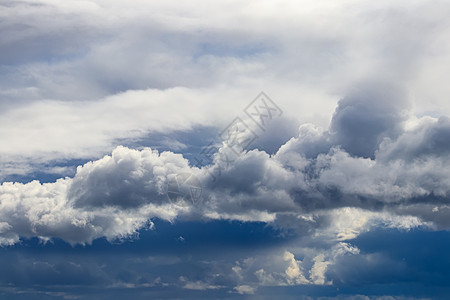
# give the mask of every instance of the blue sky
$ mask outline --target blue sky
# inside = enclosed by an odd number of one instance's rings
[[[450,5],[445,1],[237,1],[142,1],[71,0],[7,1],[0,2],[0,275],[0,299],[200,299],[351,299],[355,300],[448,299],[450,228],[450,115],[448,75],[450,63],[448,34]]]

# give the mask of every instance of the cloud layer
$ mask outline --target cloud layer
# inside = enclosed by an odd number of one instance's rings
[[[75,176],[44,184],[34,181],[26,184],[6,182],[1,185],[0,202],[2,244],[14,244],[21,237],[37,236],[46,239],[57,237],[73,243],[88,243],[97,237],[119,238],[132,234],[149,223],[154,216],[172,221],[177,218],[196,219],[225,219],[247,221],[281,222],[285,215],[293,215],[307,226],[321,231],[329,225],[321,217],[331,220],[341,213],[341,208],[352,207],[356,215],[374,212],[375,218],[364,217],[365,222],[341,228],[334,223],[335,235],[344,239],[353,237],[372,222],[391,222],[390,225],[407,228],[422,225],[438,228],[448,228],[448,194],[450,190],[450,179],[446,168],[449,158],[446,143],[450,129],[450,123],[446,117],[436,119],[424,117],[415,121],[415,125],[405,130],[406,118],[404,99],[390,98],[391,92],[387,91],[380,95],[368,92],[364,89],[361,93],[342,99],[334,113],[329,130],[323,131],[310,124],[301,124],[298,136],[292,138],[273,155],[257,149],[249,150],[241,149],[232,162],[223,162],[227,151],[235,146],[224,140],[215,155],[213,163],[200,168],[192,167],[182,155],[168,151],[160,153],[151,149],[135,150],[120,146],[112,154],[78,167]],[[187,200],[171,201],[166,194],[169,181],[182,172],[192,174],[198,178],[204,190],[199,204]]]
[[[435,249],[446,249],[445,238],[450,227],[450,178],[447,166],[450,160],[449,53],[449,3],[445,1],[300,1],[180,1],[52,0],[0,2],[0,245],[6,256],[0,257],[0,297],[38,292],[44,297],[73,297],[70,293],[51,292],[55,286],[87,286],[116,291],[142,290],[146,298],[160,298],[166,288],[172,298],[191,295],[194,300],[205,294],[214,298],[247,297],[256,299],[294,296],[321,288],[325,296],[337,293],[335,288],[350,286],[362,294],[366,286],[407,285],[409,291],[428,287],[431,295],[448,281],[447,257]],[[274,116],[251,119],[244,109],[261,89],[269,94],[280,109]],[[241,121],[250,126],[229,126],[232,120]],[[271,119],[267,127],[257,126],[255,122]],[[417,236],[420,241],[403,241],[401,237]],[[378,299],[357,295],[348,299]],[[270,113],[259,105],[260,113]],[[421,234],[434,237],[425,241]],[[171,240],[157,239],[158,234]]]

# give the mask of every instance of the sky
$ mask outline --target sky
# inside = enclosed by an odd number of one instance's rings
[[[447,299],[450,292],[450,171],[450,86],[447,79],[450,71],[450,2],[442,0],[403,1],[329,0],[234,1],[0,0],[0,299],[245,299],[313,299],[386,300]]]

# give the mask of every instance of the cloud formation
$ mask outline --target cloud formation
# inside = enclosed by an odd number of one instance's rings
[[[193,2],[92,0],[80,1],[1,1],[0,7],[0,242],[10,256],[1,257],[0,296],[11,286],[45,286],[98,284],[102,289],[127,290],[152,289],[154,299],[163,288],[176,289],[197,299],[201,292],[214,298],[243,297],[272,298],[270,292],[293,288],[295,300],[304,289],[334,289],[342,285],[365,282],[395,285],[396,278],[408,282],[446,284],[446,259],[437,259],[439,266],[428,263],[429,252],[413,242],[406,243],[412,250],[391,249],[377,233],[380,229],[388,237],[392,230],[410,236],[423,229],[440,242],[439,230],[450,228],[449,177],[450,116],[448,75],[450,63],[449,22],[450,4],[444,1],[322,1],[298,0],[236,2],[197,0]],[[261,89],[268,93],[284,113],[268,127],[240,131],[238,137],[258,137],[249,147],[240,148],[218,135],[237,116],[253,124],[242,111]],[[166,235],[170,228],[176,231],[166,244],[152,236],[142,248],[136,247],[121,262],[113,245],[128,238],[137,244],[145,234]],[[212,231],[197,251],[190,252],[192,236],[182,230],[194,224]],[[168,197],[169,189],[176,189],[187,173],[199,181],[202,194],[186,185],[180,194],[191,193],[189,197]],[[213,160],[197,165],[195,157],[215,135]],[[254,225],[270,229],[282,242],[265,235],[255,242]],[[222,231],[215,224],[236,230],[236,224],[252,232],[240,239],[239,233]],[[112,256],[82,260],[92,249]],[[32,251],[51,248],[65,255],[37,255]],[[9,253],[36,241],[30,254]],[[41,294],[50,297],[72,297],[66,292],[51,295],[45,289]],[[173,245],[187,246],[171,257]],[[250,252],[236,246],[253,242]],[[161,252],[147,258],[147,254],[157,248]],[[349,299],[377,299],[357,295]],[[370,246],[370,238],[383,247]],[[79,253],[65,258],[71,250]]]
[[[432,3],[349,1],[338,5],[330,1],[319,4],[309,1],[284,1],[282,6],[275,1],[238,3],[198,1],[196,6],[203,9],[193,12],[190,5],[176,2],[138,1],[132,4],[100,1],[68,1],[61,3],[50,1],[3,1],[2,6],[0,73],[0,140],[9,142],[0,144],[2,178],[11,174],[26,174],[42,168],[47,163],[71,158],[94,159],[110,152],[126,138],[139,139],[152,132],[168,134],[176,130],[187,130],[195,126],[224,126],[261,88],[277,96],[277,102],[285,108],[285,114],[326,128],[337,100],[347,96],[330,132],[338,131],[337,139],[349,153],[370,155],[376,144],[372,135],[381,138],[395,134],[393,126],[390,132],[382,132],[385,125],[378,124],[352,138],[345,132],[351,124],[352,97],[359,97],[352,90],[356,82],[373,77],[404,86],[415,97],[414,109],[416,114],[450,114],[445,98],[449,91],[445,76],[448,72],[448,22],[446,17],[449,7],[446,2]],[[369,86],[365,90],[374,93],[372,101],[383,101],[388,106],[391,90]],[[366,122],[389,122],[393,116],[377,117]],[[410,35],[411,27],[419,34]],[[351,139],[360,144],[357,150]],[[379,113],[388,113],[379,107]],[[363,137],[369,135],[370,143]]]
[[[151,149],[135,150],[120,146],[112,154],[79,167],[74,177],[43,184],[35,181],[26,184],[6,182],[1,185],[0,202],[2,244],[14,244],[21,237],[37,236],[46,239],[57,237],[72,243],[88,243],[97,237],[119,238],[132,234],[149,223],[151,218],[157,217],[172,221],[177,218],[198,219],[225,219],[246,221],[281,222],[290,213],[318,232],[334,220],[333,229],[337,238],[342,240],[354,238],[372,222],[380,222],[389,226],[408,228],[421,225],[447,229],[446,218],[450,180],[446,166],[450,158],[446,145],[449,123],[447,118],[434,119],[427,116],[415,121],[416,125],[407,129],[403,98],[398,99],[387,89],[380,93],[367,93],[364,88],[361,93],[343,99],[338,105],[329,130],[323,131],[310,124],[300,126],[299,134],[280,147],[276,154],[270,155],[258,149],[242,150],[232,163],[223,163],[223,151],[233,146],[224,141],[215,155],[213,163],[200,168],[192,167],[182,155],[167,151],[160,153]],[[170,179],[181,173],[191,173],[199,179],[204,189],[201,203],[195,205],[189,201],[173,202],[167,196],[167,189]],[[336,219],[345,207],[356,208],[351,212],[365,219],[340,228]],[[216,174],[214,181],[210,174]],[[424,210],[417,207],[430,207]]]

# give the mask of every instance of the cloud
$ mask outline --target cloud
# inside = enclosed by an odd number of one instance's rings
[[[0,202],[2,221],[2,244],[12,244],[19,241],[19,237],[38,237],[45,239],[56,237],[61,238],[71,243],[90,243],[94,238],[105,237],[114,239],[128,236],[145,227],[151,225],[150,219],[155,216],[169,220],[174,218],[182,211],[188,209],[171,203],[165,197],[166,193],[162,189],[167,183],[167,175],[182,170],[187,167],[187,162],[178,155],[167,153],[159,154],[150,150],[137,151],[118,147],[111,157],[107,157],[79,168],[76,176],[72,179],[61,179],[53,183],[40,184],[37,180],[26,184],[6,182],[1,185]],[[130,194],[130,188],[134,188],[140,187]],[[133,187],[133,177],[138,184]],[[166,157],[170,162],[162,163]],[[158,164],[158,159],[160,166],[151,164]],[[139,163],[143,164],[141,169]]]
[[[160,153],[152,149],[134,150],[121,146],[116,148],[112,154],[78,167],[74,177],[43,184],[36,181],[25,184],[6,182],[1,185],[0,202],[3,219],[1,235],[3,244],[14,244],[21,237],[38,236],[44,238],[59,237],[73,243],[84,243],[103,236],[109,239],[119,238],[132,234],[147,224],[153,216],[173,221],[177,218],[210,219],[225,219],[247,221],[282,222],[283,216],[291,212],[302,217],[318,234],[327,227],[325,219],[333,223],[334,236],[341,240],[352,239],[376,224],[401,228],[409,228],[421,225],[442,228],[446,226],[445,216],[450,183],[445,166],[449,160],[445,147],[447,119],[443,117],[434,122],[420,122],[412,129],[405,129],[403,97],[398,104],[391,97],[392,93],[385,91],[388,96],[379,105],[372,102],[373,93],[368,99],[363,97],[345,98],[339,103],[328,131],[321,131],[310,125],[301,125],[298,136],[287,141],[274,156],[257,149],[249,150],[241,149],[234,154],[233,161],[224,161],[224,156],[235,150],[228,140],[219,145],[212,164],[200,168],[194,167],[181,155],[168,151]],[[170,180],[181,173],[194,174],[203,189],[201,203],[170,201],[167,196],[167,188]],[[359,152],[361,148],[349,148],[349,144],[358,147],[362,143],[370,146],[370,152]],[[432,205],[430,214],[416,209],[420,205]],[[401,159],[393,155],[398,146],[404,151]],[[346,118],[356,123],[348,126]],[[365,127],[370,133],[360,131]],[[352,139],[342,138],[348,134]],[[437,147],[428,147],[431,142]],[[357,118],[360,113],[366,117]],[[353,206],[354,210],[344,210]]]
[[[17,246],[35,238],[47,245],[60,239],[74,247],[106,240],[105,250],[115,241],[134,239],[147,230],[158,232],[157,218],[176,224],[184,222],[209,222],[204,228],[221,220],[265,225],[286,240],[283,245],[265,245],[248,254],[228,253],[214,262],[187,257],[166,258],[167,253],[151,258],[128,256],[122,263],[115,259],[83,261],[77,257],[53,259],[41,256],[3,258],[5,271],[0,281],[20,285],[88,285],[92,283],[114,289],[132,290],[168,287],[182,290],[181,295],[200,293],[216,296],[264,295],[267,287],[317,288],[364,281],[389,282],[413,273],[402,257],[389,257],[383,250],[367,251],[357,240],[378,230],[414,232],[414,228],[437,230],[450,229],[449,174],[450,107],[446,98],[450,91],[446,78],[449,71],[449,4],[444,1],[344,1],[285,1],[211,2],[203,0],[188,3],[151,1],[24,1],[2,1],[0,12],[0,181],[0,246]],[[270,127],[254,130],[258,137],[252,145],[236,150],[229,141],[214,140],[215,153],[209,163],[195,164],[194,156],[206,142],[203,132],[221,132],[236,116],[251,124],[242,111],[262,88],[283,109],[283,117],[273,120]],[[168,190],[179,187],[181,173],[196,178],[197,187],[184,186],[178,195],[187,194],[191,197],[168,197]],[[193,236],[177,233],[172,237],[175,243],[189,247]],[[220,231],[206,242],[222,244],[225,235]],[[42,291],[47,297],[72,297],[67,293]],[[355,299],[377,299],[359,291]],[[245,129],[239,137],[252,136]],[[393,276],[383,276],[389,267]],[[191,196],[201,190],[201,198]]]
[[[328,272],[335,268],[335,264],[340,264],[336,268],[346,268],[340,262],[347,257],[358,256],[360,250],[356,247],[347,243],[341,242],[325,247],[321,246],[309,247],[299,240],[294,240],[293,242],[259,254],[236,261],[232,268],[240,283],[244,283],[255,288],[274,287],[303,286],[326,286],[332,284]],[[290,250],[286,250],[286,245]]]
[[[155,1],[139,1],[125,5],[115,1],[69,1],[65,3],[20,1],[3,3],[2,44],[2,79],[5,97],[22,101],[45,99],[86,100],[98,99],[121,91],[152,88],[163,89],[179,86],[200,87],[212,86],[222,83],[232,87],[280,81],[300,82],[322,87],[332,92],[348,87],[356,80],[375,74],[382,74],[385,79],[418,81],[422,86],[427,80],[418,75],[423,71],[444,73],[437,63],[448,60],[445,50],[448,46],[446,13],[449,9],[447,3],[416,3],[383,1],[375,4],[369,1],[352,1],[336,4],[329,1],[319,4],[308,1],[284,1],[281,6],[274,1],[268,1],[263,5],[252,0],[244,5],[232,2],[220,2],[213,5],[204,0],[195,2],[203,9],[193,12],[190,4],[180,4],[172,1],[162,4]],[[434,80],[433,85],[445,91],[444,80]],[[411,35],[411,27],[420,34]],[[432,93],[421,87],[421,93]],[[324,18],[317,18],[318,10]]]
[[[239,285],[234,288],[237,293],[242,294],[254,294],[256,289],[255,288],[248,285]]]
[[[403,91],[399,88],[380,83],[371,82],[360,85],[348,96],[340,100],[332,119],[330,129],[330,137],[333,145],[339,145],[347,152],[352,155],[362,157],[369,157],[373,158],[375,153],[383,139],[388,138],[395,139],[401,131],[402,122],[406,120],[407,115],[409,111],[409,103]]]
[[[267,234],[267,227],[263,224],[247,224],[218,221],[209,223],[199,222],[182,222],[171,224],[161,221],[155,221],[156,230],[143,232],[140,239],[111,245],[105,240],[94,242],[92,246],[82,247],[78,246],[72,247],[60,241],[44,245],[28,240],[15,247],[5,249],[0,261],[5,271],[0,276],[2,294],[13,286],[18,290],[25,290],[29,293],[41,291],[65,292],[75,297],[93,299],[101,291],[114,299],[119,298],[124,294],[140,296],[151,295],[166,297],[176,294],[188,298],[203,294],[230,297],[239,296],[234,287],[245,285],[252,287],[257,297],[271,297],[272,293],[293,299],[325,296],[336,295],[334,291],[338,288],[342,299],[349,299],[354,294],[364,294],[371,299],[377,295],[426,297],[424,290],[434,291],[445,297],[448,263],[446,259],[449,232],[436,232],[414,230],[408,231],[376,228],[351,241],[328,245],[308,243],[300,238],[282,239],[276,242],[269,235],[277,235],[277,230],[270,229],[270,234],[262,235],[256,233],[263,229]],[[236,237],[243,233],[250,239],[258,235],[259,242],[252,242],[246,247]],[[192,244],[193,239],[186,239],[186,244],[181,244],[175,239],[180,231],[186,236],[198,235],[198,239]],[[420,292],[401,289],[412,281]],[[295,283],[302,275],[309,282]],[[218,243],[212,247],[211,238],[216,238]],[[228,239],[222,237],[226,234],[234,236]],[[375,281],[376,290],[370,289]],[[299,273],[295,266],[299,266]]]
[[[22,175],[41,170],[45,164],[67,159],[95,159],[110,152],[125,140],[137,140],[155,132],[167,135],[176,130],[188,130],[196,126],[212,126],[221,128],[262,89],[274,95],[288,117],[327,127],[337,99],[343,98],[330,131],[335,133],[333,142],[323,137],[321,143],[303,144],[304,152],[326,151],[330,144],[340,144],[348,153],[373,157],[373,151],[383,137],[394,137],[397,129],[389,123],[401,114],[395,101],[388,101],[398,93],[389,87],[365,85],[355,91],[354,84],[368,78],[382,79],[404,89],[406,94],[416,95],[413,107],[418,116],[428,112],[450,114],[445,98],[449,88],[445,81],[448,41],[446,13],[450,9],[446,3],[425,3],[350,1],[338,5],[329,1],[319,4],[308,1],[285,1],[281,6],[270,0],[263,5],[254,1],[244,4],[198,2],[202,10],[193,12],[190,5],[172,2],[142,1],[124,5],[116,1],[68,1],[64,4],[50,1],[3,2],[0,86],[0,141],[0,163],[1,177],[18,174]],[[281,122],[273,127],[284,134],[267,135],[258,141],[257,148],[272,153],[295,131]],[[360,116],[366,123],[357,134],[347,135],[349,124]],[[369,108],[379,112],[370,119],[363,117]],[[362,98],[366,105],[357,104],[356,98]],[[421,35],[410,35],[410,27]],[[61,175],[74,175],[70,172]]]
[[[287,251],[286,250],[283,257],[284,261],[290,262],[288,267],[285,271],[285,276],[286,274],[288,284],[306,284],[310,282],[305,278],[301,269],[301,261],[299,261],[295,260],[295,255]]]
[[[167,187],[168,183],[167,179],[170,175],[174,176],[181,173],[191,171],[187,160],[180,155],[169,152],[163,152],[160,154],[156,151],[149,150],[139,151],[135,151],[118,146],[112,154],[92,163],[88,163],[78,170],[76,175],[70,186],[68,193],[68,197],[75,207],[97,207],[116,206],[124,209],[142,206],[149,203],[161,205],[167,203]]]
[[[409,160],[426,159],[431,156],[436,158],[448,156],[449,152],[450,122],[449,118],[445,116],[437,118],[424,117],[415,121],[415,126],[405,132],[397,139],[386,139],[380,146],[379,153],[377,157],[384,160]]]

